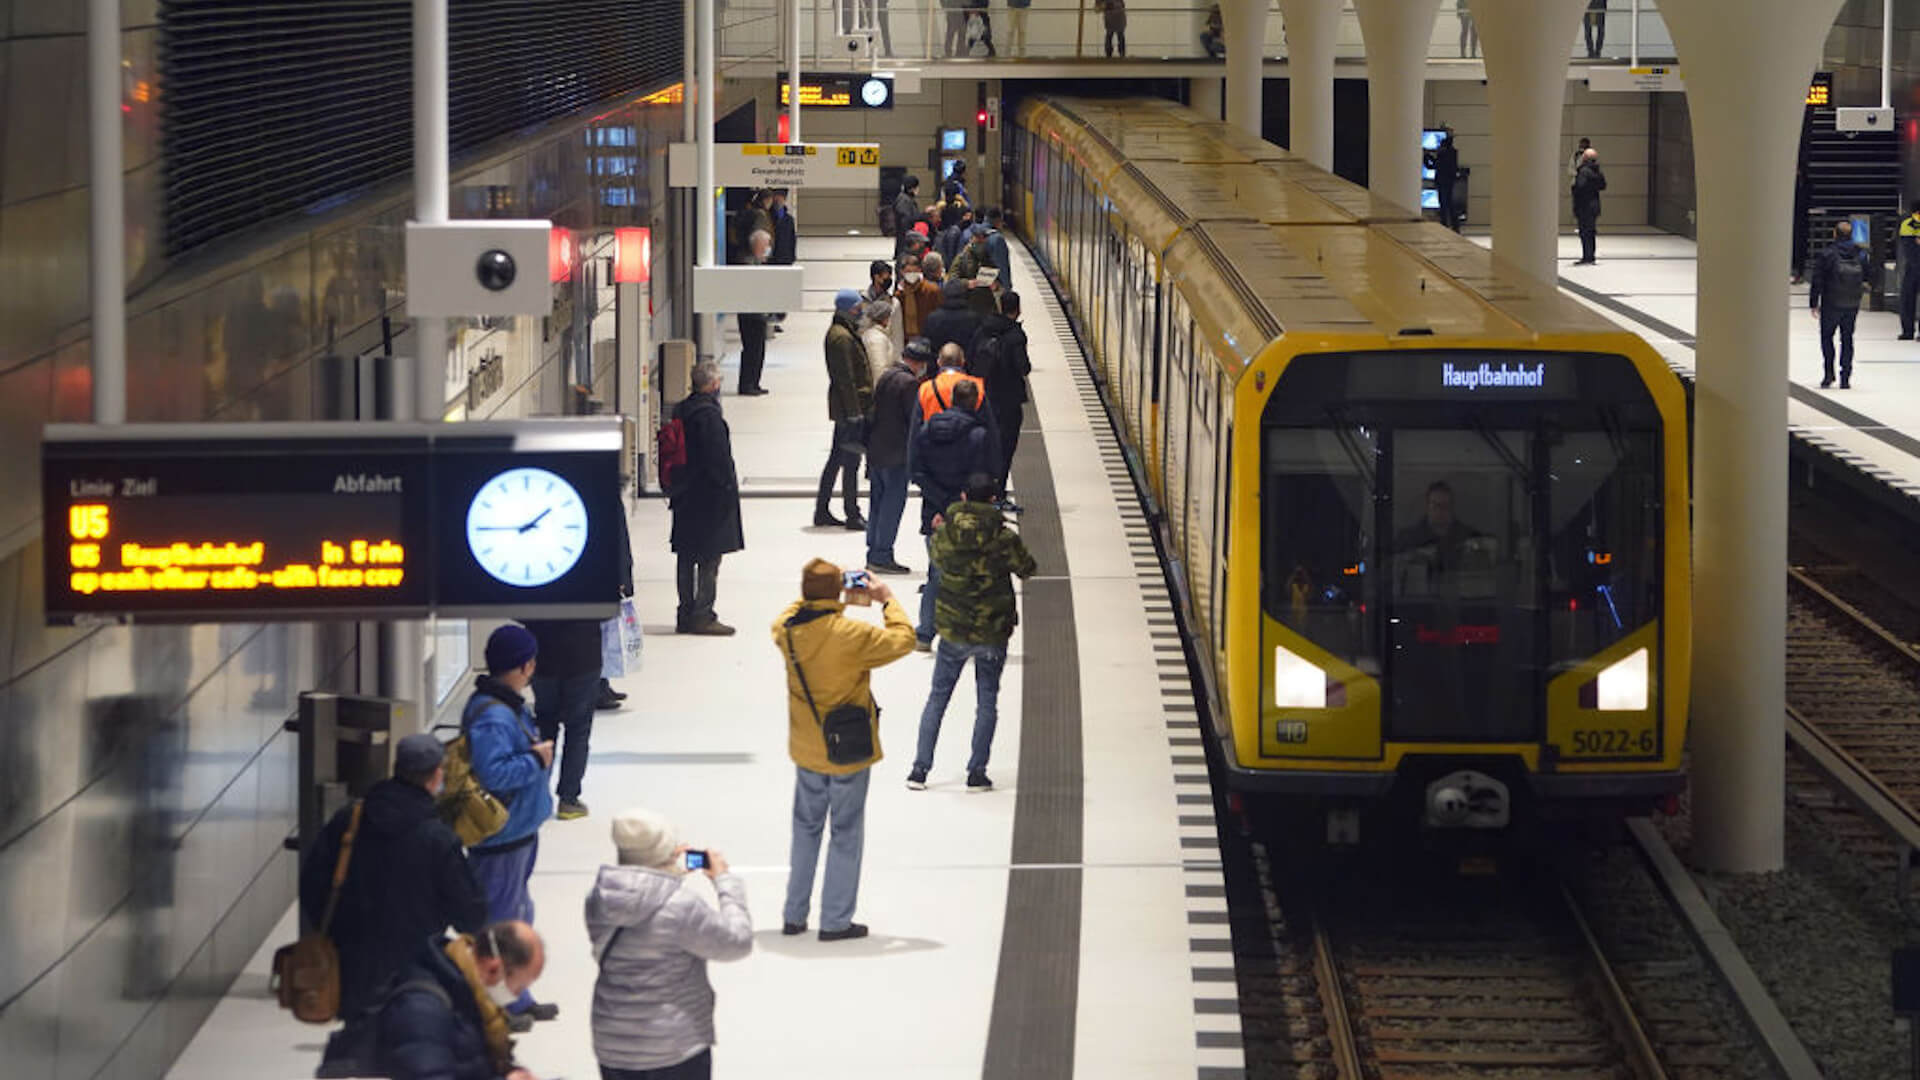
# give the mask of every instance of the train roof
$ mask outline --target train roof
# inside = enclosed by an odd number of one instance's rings
[[[1168,280],[1183,283],[1183,294],[1225,363],[1238,371],[1272,340],[1288,334],[1379,336],[1383,344],[1469,338],[1485,345],[1563,335],[1619,332],[1618,328],[1580,303],[1493,256],[1491,251],[1331,173],[1162,98],[1083,99],[1046,95],[1022,103],[1019,122],[1070,155],[1082,171],[1100,180],[1113,209],[1133,234],[1161,254]]]

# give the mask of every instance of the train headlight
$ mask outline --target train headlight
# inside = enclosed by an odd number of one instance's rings
[[[1325,708],[1327,704],[1327,677],[1324,670],[1283,646],[1277,646],[1275,652],[1275,671],[1276,705],[1282,708]]]
[[[1650,681],[1650,651],[1643,646],[1599,672],[1597,680],[1597,708],[1602,711],[1643,711],[1648,708]]]

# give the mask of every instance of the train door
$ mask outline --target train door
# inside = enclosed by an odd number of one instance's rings
[[[1217,523],[1213,553],[1216,565],[1216,585],[1211,613],[1212,640],[1216,658],[1225,658],[1229,587],[1229,548],[1232,542],[1231,506],[1233,495],[1233,448],[1234,432],[1233,383],[1222,373],[1216,372],[1222,432],[1215,445],[1219,465],[1216,471],[1216,509]]]
[[[1184,500],[1187,546],[1186,555],[1193,613],[1210,620],[1214,609],[1216,536],[1213,516],[1218,492],[1214,483],[1218,435],[1217,389],[1215,366],[1209,356],[1201,356],[1193,366],[1193,396],[1186,457],[1190,478],[1190,497]]]
[[[1142,244],[1141,279],[1138,293],[1140,308],[1137,325],[1141,344],[1134,373],[1131,394],[1135,427],[1139,429],[1138,418],[1144,414],[1140,404],[1145,392],[1148,371],[1160,347],[1161,313],[1163,294],[1159,280],[1159,261],[1156,254]]]
[[[1126,363],[1131,344],[1126,333],[1130,303],[1131,270],[1128,247],[1129,240],[1124,227],[1108,207],[1103,219],[1107,225],[1103,274],[1103,293],[1106,297],[1104,321],[1110,392],[1118,400],[1124,393]]]
[[[1190,386],[1191,372],[1198,360],[1196,354],[1206,346],[1196,340],[1194,350],[1177,353],[1163,385],[1164,396],[1159,413],[1162,430],[1162,469],[1165,487],[1163,511],[1174,546],[1184,561],[1188,550],[1185,540],[1186,515],[1184,505],[1188,496],[1186,451],[1188,427],[1192,423]]]

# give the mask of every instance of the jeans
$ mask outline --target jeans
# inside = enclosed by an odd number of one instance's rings
[[[1111,57],[1115,55],[1116,39],[1118,50],[1118,56],[1126,57],[1126,42],[1124,29],[1106,29],[1104,41],[1105,55]]]
[[[856,421],[835,421],[829,455],[821,475],[816,501],[816,516],[826,514],[832,493],[834,474],[838,472],[841,478],[841,491],[845,517],[852,518],[860,515],[857,493],[857,473],[861,455],[855,451],[843,449],[852,428],[858,425]]]
[[[765,358],[768,322],[764,315],[754,314],[741,314],[736,317],[742,344],[739,379],[739,391],[759,390]]]
[[[565,735],[559,765],[557,794],[562,801],[578,800],[588,758],[594,713],[599,698],[600,674],[597,668],[593,672],[564,678],[534,676],[531,686],[536,700],[536,721],[541,737],[549,741],[559,741],[563,727]]]
[[[995,409],[1000,442],[999,449],[1000,458],[998,471],[995,478],[1000,491],[1004,494],[1013,459],[1015,455],[1023,423],[1024,406],[1011,404],[1003,410]]]
[[[1920,299],[1920,266],[1903,273],[1901,280],[1900,300],[1901,337],[1912,337],[1916,329],[1916,301]]]
[[[662,1068],[638,1070],[616,1068],[604,1065],[599,1066],[601,1080],[710,1080],[712,1073],[711,1049],[704,1049],[697,1054],[680,1063]]]
[[[804,925],[807,918],[823,830],[831,819],[831,830],[821,895],[821,931],[839,931],[851,925],[857,901],[864,837],[864,812],[871,770],[867,768],[848,775],[827,775],[796,766],[789,881],[783,917],[787,924]]]
[[[921,771],[930,770],[944,713],[964,667],[969,660],[973,660],[976,680],[976,715],[967,770],[969,774],[982,771],[987,765],[997,724],[997,700],[1007,655],[1007,645],[977,645],[959,644],[942,637],[936,650],[931,690],[921,717],[914,768]]]
[[[1835,376],[1835,364],[1834,331],[1838,329],[1840,338],[1839,375],[1842,380],[1849,380],[1853,364],[1854,350],[1854,332],[1858,308],[1837,308],[1831,305],[1820,308],[1820,321],[1824,379],[1830,382]]]
[[[896,466],[874,466],[870,468],[870,502],[867,533],[867,561],[874,565],[895,562],[894,545],[906,505],[909,485],[908,467],[903,464]]]
[[[939,573],[931,557],[931,535],[925,537],[927,552],[927,579],[921,593],[918,625],[916,629],[916,638],[921,643],[931,643],[936,636],[934,614],[939,578]]]
[[[498,853],[470,848],[467,861],[474,878],[487,900],[489,924],[507,920],[520,920],[531,924],[534,919],[534,906],[529,893],[528,883],[536,861],[539,841],[537,834],[527,843]],[[510,1008],[509,1012],[523,1012],[534,1004],[532,995],[524,990]]]
[[[702,556],[680,551],[677,555],[677,583],[679,604],[676,615],[676,630],[685,631],[715,620],[714,607],[717,589],[717,575],[723,555]]]
[[[1604,8],[1592,8],[1583,16],[1586,51],[1588,58],[1599,58],[1602,54],[1606,36],[1606,26],[1607,14]]]

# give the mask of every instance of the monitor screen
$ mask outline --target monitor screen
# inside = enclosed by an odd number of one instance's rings
[[[1855,244],[1865,248],[1871,245],[1870,220],[1866,215],[1854,215],[1851,219],[1853,240]]]
[[[1426,188],[1421,191],[1421,208],[1439,210],[1438,190],[1434,188]]]
[[[1445,129],[1426,129],[1422,133],[1421,142],[1423,150],[1431,151],[1438,150],[1445,135]]]
[[[942,152],[964,152],[967,148],[967,133],[965,129],[960,127],[947,127],[939,129],[939,147]]]
[[[954,173],[955,167],[959,164],[962,159],[956,158],[945,158],[941,160],[940,172],[942,182],[951,179]]]

